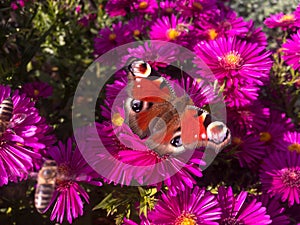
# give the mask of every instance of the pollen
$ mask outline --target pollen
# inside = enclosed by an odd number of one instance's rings
[[[232,143],[236,145],[239,145],[243,143],[242,139],[238,137],[233,137],[232,139]]]
[[[35,89],[34,91],[34,95],[37,96],[38,96],[40,92],[38,91],[40,90]]]
[[[181,214],[176,220],[174,224],[177,225],[197,225],[197,223],[195,215],[188,213],[185,212]]]
[[[228,70],[233,69],[239,69],[241,66],[243,61],[240,54],[236,51],[230,51],[230,52],[225,55],[226,56],[220,57],[219,56],[219,61],[221,65],[223,68]]]
[[[145,1],[141,2],[140,1],[139,8],[140,9],[146,9],[148,7],[148,3]]]
[[[164,10],[168,13],[172,13],[173,11],[173,9],[169,7]]]
[[[300,154],[300,144],[298,143],[294,143],[290,145],[289,144],[288,149],[290,151],[295,151]]]
[[[260,141],[262,142],[266,142],[270,141],[272,137],[270,133],[268,132],[262,132],[258,135],[260,135]]]
[[[284,184],[288,187],[295,187],[299,188],[300,186],[300,172],[299,170],[291,169],[285,169],[287,170],[283,171],[281,178]]]
[[[218,35],[218,34],[215,29],[209,29],[208,31],[208,35],[210,40],[214,40]]]
[[[124,121],[124,117],[123,119],[121,115],[120,114],[120,113],[114,113],[111,120],[114,125],[117,126],[122,126]]]
[[[284,15],[280,18],[280,22],[293,22],[294,20],[294,15],[292,14],[286,14],[288,15]]]
[[[201,4],[198,2],[193,2],[192,5],[195,9],[197,9],[201,11],[203,10],[203,8],[202,4]]]
[[[117,35],[115,33],[111,33],[110,35],[109,33],[109,39],[110,41],[114,41],[116,39]]]
[[[177,29],[172,29],[172,28],[168,30],[167,33],[167,37],[171,40],[176,40],[177,38],[180,34],[181,33],[176,30]]]
[[[138,37],[136,36],[140,36],[141,33],[140,30],[136,29],[133,31],[133,36]]]

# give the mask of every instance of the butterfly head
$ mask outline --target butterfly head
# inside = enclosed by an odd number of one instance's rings
[[[128,67],[128,69],[132,74],[134,76],[139,77],[146,78],[150,76],[152,71],[151,66],[146,62],[142,60],[135,60],[137,61],[133,61]]]

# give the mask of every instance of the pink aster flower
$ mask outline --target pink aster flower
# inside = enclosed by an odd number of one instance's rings
[[[211,70],[221,86],[224,85],[224,90],[225,100],[230,107],[237,107],[244,106],[251,103],[252,101],[257,99],[259,88],[262,85],[268,80],[269,75],[269,71],[272,65],[272,60],[269,58],[270,52],[265,51],[265,48],[259,46],[255,43],[249,43],[245,41],[239,40],[233,37],[221,38],[208,42],[200,42],[195,48],[196,53]]]
[[[25,3],[29,1],[30,0],[15,0],[17,1],[12,1],[11,4],[11,8],[14,10],[18,10],[16,9],[21,8],[25,7]]]
[[[133,134],[129,127],[124,123],[117,126],[123,126],[123,129],[118,128],[116,133],[113,125],[109,122],[105,122],[102,124],[97,124],[97,129],[102,142],[107,151],[103,151],[102,149],[91,147],[93,146],[97,146],[97,138],[95,138],[95,134],[89,134],[90,143],[88,148],[92,158],[93,164],[98,167],[101,174],[106,178],[108,182],[120,183],[124,185],[129,185],[135,183],[142,185],[155,185],[160,188],[162,180],[168,187],[173,194],[178,188],[183,190],[187,187],[192,187],[195,182],[194,178],[191,176],[201,177],[202,175],[199,165],[203,166],[206,164],[202,161],[203,153],[196,150],[188,161],[186,162],[186,156],[184,155],[174,157],[168,156],[161,156],[146,146],[145,141],[141,140],[137,135]],[[98,157],[94,158],[96,154]]]
[[[284,214],[285,212],[285,208],[279,203],[278,199],[270,197],[268,194],[264,194],[260,196],[259,195],[258,200],[261,201],[263,206],[266,207],[267,213],[270,217],[272,221],[271,225],[286,225],[290,224],[289,217]]]
[[[107,27],[104,28],[99,31],[98,35],[99,36],[94,39],[94,50],[95,54],[100,55],[101,55],[110,50],[118,46],[125,44],[134,40],[132,35],[130,35],[130,32],[127,26],[122,24],[122,22],[117,22],[119,23],[113,24],[111,29]]]
[[[53,91],[53,88],[48,83],[36,81],[37,82],[28,83],[24,84],[22,88],[22,91],[27,94],[27,96],[32,98],[35,99],[42,98],[46,98],[52,95]]]
[[[144,45],[139,46],[136,48],[128,48],[128,55],[123,57],[122,59],[123,65],[127,62],[129,58],[137,58],[145,61],[150,64],[153,68],[157,70],[159,66],[160,67],[165,67],[175,61],[178,60],[178,54],[179,54],[178,50],[167,45],[153,41],[154,42],[145,42]]]
[[[207,191],[196,186],[194,189],[187,188],[186,190],[182,191],[178,191],[174,196],[169,194],[169,192],[162,194],[160,199],[155,206],[153,211],[150,211],[148,215],[151,224],[162,225],[196,224],[217,225],[217,220],[220,219],[220,209],[214,195]]]
[[[296,151],[299,155],[300,153],[300,132],[294,131],[287,131],[283,136],[283,141],[282,150],[285,151],[289,150],[290,151]]]
[[[20,94],[18,90],[12,93],[9,87],[0,85],[0,102],[1,104],[11,96],[12,106],[12,117],[7,119],[9,121],[5,128],[1,123],[1,129],[2,127],[0,138],[0,172],[1,176],[0,181],[0,187],[9,183],[7,182],[17,182],[26,179],[29,173],[33,172],[34,169],[39,167],[42,157],[41,152],[51,146],[55,139],[53,135],[49,134],[49,127],[46,123],[45,119],[40,116],[38,111],[33,102],[24,94]]]
[[[180,11],[182,15],[189,17],[196,17],[201,20],[206,21],[213,18],[219,11],[217,7],[217,4],[215,0],[181,0],[177,1],[177,9]]]
[[[289,206],[300,203],[300,155],[295,152],[286,151],[284,152],[273,152],[264,162],[261,167],[260,176],[260,180],[262,184],[263,191],[271,195],[281,199],[283,202],[287,201]]]
[[[142,13],[155,14],[158,9],[158,5],[156,0],[137,0],[133,2],[131,10],[133,11],[137,11],[138,13]]]
[[[242,38],[248,42],[253,43],[258,43],[258,46],[263,46],[263,47],[267,46],[267,38],[266,34],[262,31],[262,27],[260,27],[256,28],[254,24],[253,20],[250,20],[247,24],[248,31],[247,32],[245,36],[243,37]]]
[[[266,212],[266,208],[261,205],[263,204],[255,199],[247,203],[246,199],[248,194],[246,191],[242,191],[241,193],[236,196],[234,196],[231,186],[226,189],[223,185],[218,190],[217,199],[221,208],[222,214],[218,224],[239,224],[256,225],[260,225],[271,224],[272,221],[269,216]]]
[[[232,108],[228,108],[227,110],[227,114],[228,120],[227,124],[233,127],[241,127],[246,129],[247,130],[255,131],[260,130],[264,127],[265,127],[266,120],[268,120],[270,115],[270,111],[269,108],[265,107],[261,102],[257,101],[255,101],[250,105],[244,106],[246,107]]]
[[[147,27],[149,26],[149,22],[142,16],[137,16],[132,19],[128,21],[128,29],[130,29],[131,33],[134,38],[145,38],[147,37],[146,32]]]
[[[175,13],[176,6],[177,6],[175,1],[171,0],[164,0],[166,1],[161,1],[159,4],[162,14],[163,15],[170,15],[174,13]]]
[[[300,59],[299,55],[300,49],[300,31],[299,31],[295,34],[291,35],[291,39],[287,39],[287,41],[282,45],[283,51],[283,58],[287,64],[291,66],[293,69],[298,70],[300,67],[300,62],[299,64]]]
[[[105,7],[105,10],[107,14],[111,17],[122,16],[126,16],[126,14],[130,11],[130,7],[131,1],[127,0],[111,0],[109,1],[108,1]]]
[[[101,186],[101,182],[94,181],[95,172],[89,166],[82,156],[78,148],[72,149],[73,142],[71,138],[69,138],[66,144],[59,142],[57,147],[52,147],[49,151],[50,156],[57,162],[58,170],[58,176],[56,182],[56,189],[53,196],[51,201],[47,209],[55,202],[51,215],[50,219],[55,220],[60,223],[66,218],[69,223],[72,223],[73,219],[83,215],[83,198],[88,204],[89,200],[89,197],[86,191],[80,185],[81,182],[89,183],[94,185]]]
[[[190,26],[184,19],[180,17],[176,18],[176,17],[173,13],[170,17],[164,16],[163,17],[156,20],[151,27],[149,35],[151,39],[156,40],[169,41],[186,46],[189,44],[188,41],[188,30]]]
[[[283,30],[291,29],[292,28],[299,27],[300,23],[296,19],[294,13],[289,14],[285,14],[281,12],[273,15],[270,15],[270,17],[266,18],[264,22],[265,25],[270,28],[275,28],[279,27]]]
[[[229,12],[221,11],[213,20],[207,21],[200,21],[196,22],[196,25],[201,28],[198,31],[198,35],[203,36],[204,36],[206,40],[214,40],[217,38],[221,37],[240,36],[246,36],[244,35],[248,32],[247,25],[247,24],[242,17],[237,17],[237,14],[233,11],[227,11]]]
[[[260,142],[264,143],[266,149],[268,153],[273,154],[274,150],[281,151],[286,151],[286,148],[283,147],[284,145],[283,137],[285,132],[294,129],[294,126],[291,120],[292,119],[287,118],[285,114],[275,110],[271,110],[269,119],[266,120],[264,125],[260,127],[259,131],[258,129],[259,134],[259,138]]]
[[[228,148],[232,149],[231,148],[235,149],[235,153],[234,154],[238,159],[241,167],[246,167],[255,168],[259,162],[266,154],[266,150],[264,144],[259,139],[259,138],[256,133],[248,130],[243,127],[233,126],[229,126],[230,129],[232,134],[232,144]]]

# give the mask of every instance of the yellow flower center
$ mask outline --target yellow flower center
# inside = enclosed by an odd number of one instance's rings
[[[262,132],[258,135],[260,135],[260,141],[262,142],[266,142],[270,141],[272,137],[270,133],[268,132]]]
[[[210,29],[209,28],[208,33],[210,40],[214,40],[217,36],[218,34],[215,29]]]
[[[203,10],[203,6],[198,2],[193,2],[192,5],[193,7],[201,11]]]
[[[290,145],[289,144],[288,149],[290,151],[295,151],[300,154],[300,144],[298,143],[294,143]]]
[[[293,22],[294,20],[294,15],[292,14],[286,14],[288,15],[284,15],[280,18],[280,22]]]
[[[134,37],[135,36],[138,36],[142,33],[137,29],[136,28],[133,32]]]
[[[38,91],[40,90],[35,89],[34,91],[34,95],[37,96],[38,96],[40,92]]]
[[[114,125],[117,126],[122,126],[124,121],[124,117],[123,119],[121,115],[120,114],[120,113],[114,113],[111,120]]]
[[[172,28],[168,30],[167,33],[167,37],[171,40],[176,40],[176,38],[180,35],[180,31],[179,33],[176,29],[172,29]]]
[[[117,37],[115,33],[111,33],[110,35],[109,33],[109,39],[110,41],[114,41],[116,38]]]
[[[223,68],[228,70],[231,69],[239,69],[241,67],[242,63],[242,59],[239,53],[235,51],[230,51],[230,52],[225,55],[226,56],[220,57],[219,56],[219,61],[221,65]]]
[[[232,143],[236,145],[239,145],[243,143],[242,139],[239,137],[233,137],[232,139]]]
[[[197,225],[197,223],[195,215],[188,213],[185,212],[181,214],[176,220],[174,224],[175,225]]]
[[[148,7],[148,3],[145,1],[144,1],[140,3],[139,6],[140,9],[146,9]]]
[[[173,9],[169,7],[164,10],[168,13],[172,13],[173,11]]]

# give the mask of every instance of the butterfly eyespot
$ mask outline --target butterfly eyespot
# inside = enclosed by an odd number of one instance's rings
[[[151,73],[151,66],[147,63],[143,61],[134,61],[129,67],[129,69],[132,73],[134,76],[140,77],[144,77],[144,78],[148,77]]]
[[[182,146],[182,141],[181,136],[177,136],[175,137],[171,140],[170,144],[175,147],[179,147]]]
[[[136,100],[132,100],[131,105],[132,110],[137,113],[138,113],[142,110],[143,106],[143,101]]]

